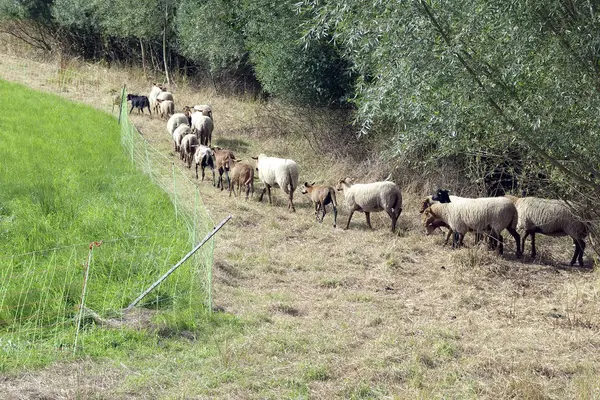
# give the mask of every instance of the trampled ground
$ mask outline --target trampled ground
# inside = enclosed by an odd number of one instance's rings
[[[213,188],[209,182],[198,182],[203,200],[215,222],[230,214],[234,218],[218,236],[215,246],[214,305],[240,318],[243,328],[239,334],[218,330],[195,341],[183,340],[150,357],[131,356],[131,362],[116,362],[101,358],[0,377],[0,391],[4,398],[342,398],[525,398],[529,399],[600,398],[600,282],[596,271],[567,267],[572,251],[570,239],[539,238],[540,260],[514,260],[514,246],[508,244],[504,258],[472,244],[472,237],[466,237],[467,248],[455,251],[442,247],[443,235],[424,236],[417,207],[423,193],[404,188],[404,207],[397,234],[390,233],[387,214],[373,214],[374,232],[367,229],[363,215],[355,215],[349,230],[333,229],[331,212],[322,224],[317,224],[308,198],[296,191],[297,213],[288,212],[283,194],[274,190],[275,205],[234,198]],[[301,167],[301,181],[333,182],[348,174],[364,182],[383,178],[389,173],[384,162],[371,157],[358,167],[341,158],[315,153],[306,136],[277,131],[265,108],[253,102],[222,97],[210,90],[172,86],[177,105],[212,103],[215,117],[214,144],[233,150],[238,158],[247,160],[260,152],[295,159]],[[148,93],[151,81],[131,72],[73,63],[67,80],[54,63],[6,56],[0,59],[0,76],[111,111],[109,89],[127,83],[133,92]],[[134,115],[132,119],[148,141],[165,153],[179,167],[183,167],[172,151],[164,120]],[[341,206],[338,225],[345,226],[348,211]],[[587,250],[586,264],[593,264],[592,251]],[[219,351],[213,353],[200,350],[208,346]]]

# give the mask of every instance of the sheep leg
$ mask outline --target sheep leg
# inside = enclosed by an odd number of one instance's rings
[[[323,221],[319,221],[319,217],[318,212],[319,212],[320,204],[321,203],[318,202],[314,203],[316,221],[318,222],[322,222]]]
[[[195,169],[195,176],[197,180],[198,178],[198,164],[196,164]],[[202,172],[202,177],[204,177],[204,175]]]
[[[269,204],[272,204],[271,190],[271,186],[269,185],[267,185],[267,191],[269,202]]]
[[[267,190],[268,185],[266,183],[260,196],[259,197],[259,202],[262,202],[263,197],[265,193]]]
[[[231,186],[231,182],[230,177],[228,171],[225,171],[225,173],[227,180],[228,184],[228,188],[232,187]]]
[[[390,217],[392,222],[391,227],[391,231],[394,232],[395,232],[396,228],[396,224],[399,217],[399,213],[396,213],[395,210],[391,209],[386,209],[386,211]]]
[[[532,248],[531,253],[531,257],[534,258],[536,257],[537,253],[535,243],[535,232],[532,232],[531,235],[531,246]]]
[[[583,251],[585,247],[585,242],[582,240],[577,239],[573,239],[573,242],[575,246],[575,249],[573,257],[570,264],[572,266],[574,265],[576,260],[578,260],[579,264],[579,266],[583,267]]]
[[[584,266],[583,260],[584,250],[586,245],[585,244],[584,240],[579,240],[579,255],[578,259],[579,263],[579,266],[582,267]]]
[[[520,236],[518,232],[515,229],[511,228],[507,228],[508,232],[512,235],[515,241],[516,245],[516,250],[515,254],[517,258],[521,258],[523,254],[521,245],[520,240]]]
[[[354,210],[351,210],[349,216],[345,230],[346,228],[346,231],[349,227],[350,222],[354,212]]]
[[[497,250],[499,255],[502,255],[503,253],[503,238],[501,234],[499,232],[498,235],[498,246]]]
[[[365,212],[366,220],[368,226],[371,230],[373,229],[371,225],[370,218],[370,212]]]
[[[334,220],[333,227],[336,228],[337,222],[337,209],[335,205],[336,204],[332,204],[333,210]]]
[[[324,218],[326,214],[326,209],[325,204],[322,204],[321,206],[322,210],[321,223],[324,221]]]

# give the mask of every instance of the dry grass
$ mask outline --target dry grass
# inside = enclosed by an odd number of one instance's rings
[[[56,367],[19,376],[0,378],[0,391],[16,398],[24,398],[43,382],[53,382],[44,393],[28,397],[75,398],[82,389],[83,397],[106,398],[343,398],[511,398],[528,399],[599,398],[600,340],[600,282],[597,271],[564,267],[573,249],[567,239],[539,238],[540,259],[514,260],[513,246],[507,245],[502,259],[466,238],[467,247],[456,251],[441,246],[443,234],[425,236],[420,226],[417,194],[405,191],[404,211],[399,220],[399,234],[390,234],[388,217],[382,213],[372,215],[373,231],[367,229],[364,216],[356,214],[349,230],[333,229],[329,212],[323,224],[316,223],[309,199],[296,192],[297,213],[288,213],[282,192],[274,190],[275,205],[231,198],[204,182],[198,182],[204,200],[214,221],[231,214],[235,217],[215,242],[215,305],[249,322],[241,338],[222,342],[215,339],[220,357],[191,361],[182,353],[177,355],[178,363],[159,359],[155,368],[147,369],[139,364],[112,365],[110,361]],[[301,167],[301,180],[330,182],[349,174],[368,181],[383,177],[391,170],[375,157],[368,157],[357,167],[337,154],[318,155],[304,136],[282,125],[268,113],[288,113],[251,102],[219,96],[209,89],[191,90],[182,85],[172,88],[177,104],[211,103],[215,114],[214,144],[232,149],[243,160],[261,152],[295,159]],[[0,59],[0,76],[43,90],[48,90],[111,112],[110,88],[125,84],[142,92],[148,91],[150,82],[130,71],[83,64],[74,66],[70,81],[57,86],[57,64],[6,56]],[[163,122],[156,117],[132,116],[144,137],[176,161]],[[73,380],[73,373],[84,367],[84,380]],[[347,213],[342,209],[337,224],[345,226]],[[197,373],[201,361],[211,374]]]

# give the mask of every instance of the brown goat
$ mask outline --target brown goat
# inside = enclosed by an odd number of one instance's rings
[[[223,174],[224,172],[228,183],[228,188],[232,187],[231,186],[231,182],[229,172],[233,164],[232,163],[236,160],[234,153],[230,150],[222,149],[218,148],[213,148],[215,156],[215,167],[219,174],[216,187],[222,190],[224,189],[223,180]]]
[[[245,186],[246,190],[246,195],[245,199],[248,201],[250,190],[254,196],[254,169],[252,165],[245,163],[240,162],[240,160],[232,160],[231,163],[235,164],[231,169],[230,178],[231,176],[231,181],[229,187],[229,196],[231,196],[232,190],[235,197],[235,185],[237,184],[238,193],[241,195],[241,186]]]
[[[315,215],[318,222],[322,223],[326,213],[325,206],[330,203],[332,204],[334,216],[334,220],[333,227],[336,228],[337,218],[337,202],[334,188],[326,185],[315,185],[315,183],[309,184],[306,181],[301,191],[305,194],[309,194],[311,200],[315,206]],[[319,210],[323,211],[321,217],[319,220]]]

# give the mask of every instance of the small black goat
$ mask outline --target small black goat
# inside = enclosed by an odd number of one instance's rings
[[[131,105],[130,114],[134,108],[136,108],[143,113],[143,108],[147,107],[150,114],[151,114],[149,100],[147,96],[141,96],[130,94],[127,95],[127,101],[131,101],[132,107]]]

